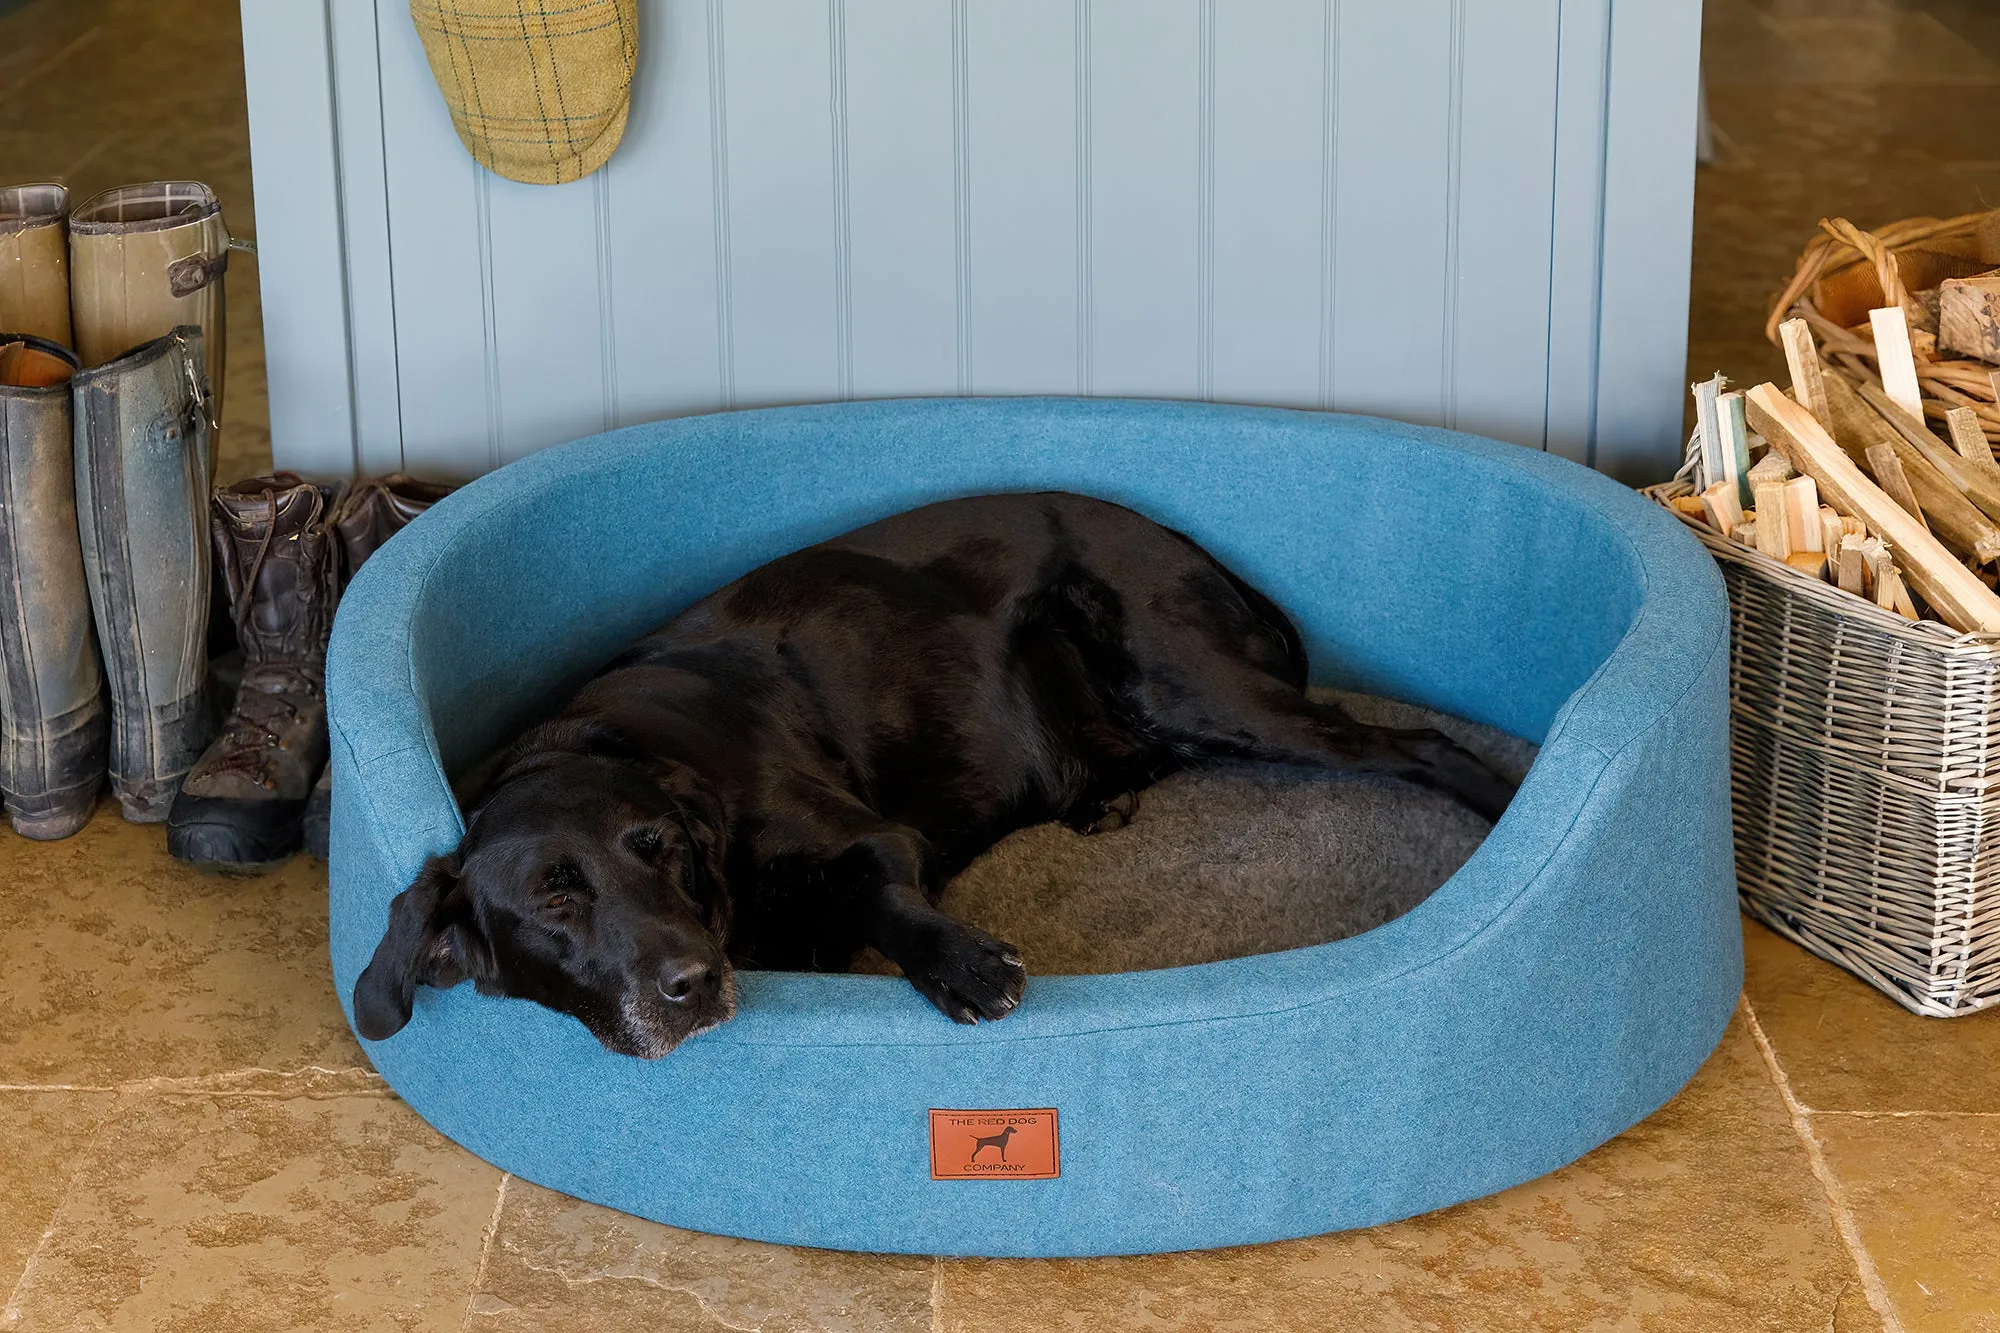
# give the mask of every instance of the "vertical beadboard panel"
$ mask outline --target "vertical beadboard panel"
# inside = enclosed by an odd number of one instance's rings
[[[1323,168],[1328,81],[1325,53],[1333,0],[1271,0],[1251,6],[1220,0],[1213,4],[1212,249],[1212,394],[1221,401],[1317,406],[1320,366]]]
[[[1597,364],[1603,227],[1604,127],[1608,96],[1609,6],[1569,3],[1561,5],[1554,156],[1553,210],[1548,324],[1547,449],[1582,464],[1590,461],[1598,388]]]
[[[340,230],[337,102],[328,15],[322,3],[242,7],[243,46],[273,52],[272,59],[245,63],[252,163],[261,165],[257,202],[260,219],[271,223],[259,265],[273,441],[284,440],[291,455],[316,476],[345,477],[354,465],[354,429],[342,234]]]
[[[1700,8],[1689,4],[1625,4],[1611,6],[1605,138],[1597,396],[1592,465],[1621,481],[1639,485],[1671,476],[1682,457],[1682,415],[1686,392],[1687,316],[1690,272],[1700,38]]]
[[[1090,254],[1079,239],[1090,223],[1078,191],[1079,138],[1088,128],[1078,114],[1078,89],[1089,69],[1078,65],[1079,32],[1087,27],[1094,0],[970,0],[964,9],[966,131],[962,140],[969,224],[966,240],[966,316],[970,390],[979,393],[1072,393],[1089,391],[1088,376],[1079,359],[1082,350],[1079,256]]]
[[[709,64],[708,0],[645,0],[640,13],[642,44],[627,129],[619,148],[601,173],[605,192],[604,229],[612,348],[610,386],[617,425],[713,409],[726,401],[718,342],[719,285]]]
[[[1213,0],[1091,0],[1088,63],[1088,174],[1091,392],[1109,395],[1200,397],[1205,394],[1203,357],[1207,199],[1205,126],[1209,81],[1207,20]]]
[[[604,172],[571,188],[520,187],[477,171],[455,138],[401,0],[326,9],[336,152],[329,161],[310,116],[264,115],[257,156],[336,172],[355,460],[461,476],[601,425],[752,403],[935,392],[1131,392],[1334,407],[1451,424],[1549,448],[1635,478],[1670,466],[1678,432],[1692,96],[1699,8],[1690,0],[1613,7],[1607,0],[761,0],[642,0],[641,64],[625,140]],[[341,361],[272,340],[273,419],[302,420]],[[246,23],[246,57],[265,71],[298,54],[269,52],[276,23]],[[323,447],[280,431],[278,458],[324,471]],[[275,255],[286,246],[282,213],[265,224]]]
[[[605,409],[607,367],[602,329],[607,316],[600,300],[599,219],[604,198],[600,180],[586,179],[555,186],[528,185],[489,175],[489,259],[500,421],[498,455],[504,463],[546,446],[605,429],[611,424]]]
[[[844,131],[848,303],[852,393],[861,397],[952,393],[958,390],[957,207],[953,6],[940,0],[833,0],[844,9]]]
[[[377,0],[378,39],[382,69],[382,117],[388,128],[383,147],[396,318],[396,343],[405,457],[412,467],[444,478],[471,477],[499,465],[499,422],[486,269],[486,173],[475,165],[454,132],[403,0]]]
[[[729,308],[736,401],[740,406],[828,400],[841,396],[842,329],[838,306],[838,218],[833,145],[831,42],[828,0],[725,0],[720,50],[724,82],[721,110],[727,119]]]
[[[1455,49],[1453,0],[1347,0],[1339,6],[1336,57],[1337,182],[1334,220],[1333,405],[1341,410],[1375,413],[1427,424],[1440,424],[1446,409],[1445,365],[1450,251]]]
[[[1548,296],[1550,279],[1557,79],[1557,30],[1561,0],[1460,0],[1457,156],[1455,298],[1451,304],[1448,425],[1539,449],[1545,442],[1548,367]]]
[[[402,426],[389,205],[385,167],[382,70],[378,60],[378,15],[373,5],[329,2],[327,15],[332,39],[339,161],[340,221],[343,225],[348,315],[347,337],[351,367],[355,465],[360,475],[381,475],[405,467]]]

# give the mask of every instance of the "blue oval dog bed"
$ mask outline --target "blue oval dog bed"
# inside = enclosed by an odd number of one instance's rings
[[[634,638],[707,591],[782,553],[938,497],[989,491],[1068,488],[1120,501],[1190,535],[1289,610],[1304,632],[1318,684],[1393,696],[1541,742],[1514,806],[1444,886],[1391,924],[1318,946],[1157,971],[1032,978],[1024,1006],[1002,1023],[960,1028],[891,976],[744,974],[738,1017],[655,1063],[609,1054],[572,1018],[463,987],[421,993],[412,1023],[368,1054],[401,1097],[453,1140],[526,1179],[678,1226],[794,1244],[876,1251],[1035,1256],[1152,1252],[1262,1241],[1384,1222],[1499,1190],[1563,1165],[1648,1114],[1685,1083],[1720,1038],[1741,980],[1727,796],[1726,615],[1714,568],[1674,520],[1607,479],[1548,455],[1452,433],[1356,417],[1184,404],[1055,400],[933,400],[750,411],[635,427],[547,451],[497,471],[440,503],[363,569],[340,610],[328,671],[333,740],[331,955],[343,1004],[383,933],[390,899],[463,831],[447,780]],[[1022,1134],[1008,1171],[934,1180],[932,1111],[966,1149],[1014,1119]]]

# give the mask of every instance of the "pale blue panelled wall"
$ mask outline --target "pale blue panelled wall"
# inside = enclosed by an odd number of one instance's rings
[[[396,468],[467,477],[549,444],[616,425],[731,407],[915,394],[1070,393],[1198,398],[1374,412],[1549,448],[1635,480],[1664,476],[1678,454],[1697,76],[1699,0],[911,0],[642,0],[642,49],[629,129],[607,168],[557,188],[516,185],[474,166],[452,132],[402,0],[243,1],[276,462],[321,476]]]

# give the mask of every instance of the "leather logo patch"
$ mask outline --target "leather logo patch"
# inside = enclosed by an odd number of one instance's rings
[[[960,1110],[931,1109],[930,1113],[931,1176],[935,1180],[985,1179],[1052,1179],[1060,1175],[1057,1112],[1054,1108],[1026,1109]]]

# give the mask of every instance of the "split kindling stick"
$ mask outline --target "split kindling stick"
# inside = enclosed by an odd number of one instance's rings
[[[1902,552],[1905,572],[1923,597],[1947,624],[1962,631],[2000,632],[2000,598],[1960,564],[1921,523],[1912,518],[1878,486],[1868,479],[1810,413],[1768,382],[1751,389],[1745,397],[1751,423],[1804,474],[1813,477],[1820,490],[1835,507],[1860,518]]]

